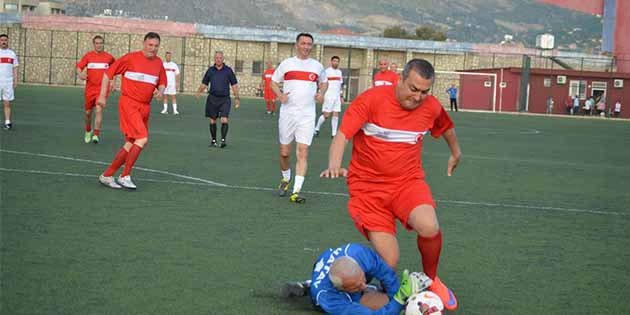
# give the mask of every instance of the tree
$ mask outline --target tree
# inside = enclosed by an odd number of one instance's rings
[[[441,41],[445,41],[447,38],[446,34],[445,34],[440,30],[427,26],[422,26],[415,29],[415,35],[416,39],[423,40]]]
[[[408,39],[412,37],[408,32],[407,30],[402,27],[403,26],[397,25],[399,26],[395,26],[387,27],[383,32],[383,37],[390,38],[395,38]]]

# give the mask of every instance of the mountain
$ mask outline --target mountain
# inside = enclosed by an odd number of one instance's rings
[[[499,43],[506,34],[512,35],[515,42],[531,47],[535,45],[536,35],[547,32],[555,34],[557,46],[566,49],[592,50],[599,48],[601,33],[601,18],[529,0],[349,0],[341,1],[319,0],[258,0],[254,1],[240,0],[221,1],[179,0],[176,4],[171,0],[66,0],[66,11],[68,15],[89,16],[102,14],[107,9],[112,10],[112,14],[130,17],[153,18],[207,24],[319,31],[342,27],[359,34],[380,36],[386,27],[399,25],[413,32],[417,26],[430,26],[443,30],[450,40],[483,43]]]

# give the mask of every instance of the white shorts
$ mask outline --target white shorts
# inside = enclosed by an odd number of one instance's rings
[[[176,95],[177,93],[176,89],[174,85],[167,85],[164,92],[165,95]]]
[[[342,97],[339,96],[335,97],[326,97],[322,106],[322,112],[340,112],[341,110],[341,98]]]
[[[315,117],[298,117],[288,114],[283,115],[281,112],[279,119],[279,140],[280,144],[287,145],[295,141],[295,142],[305,144],[311,146],[315,125]]]
[[[5,101],[13,101],[14,99],[14,92],[13,85],[14,84],[11,83],[7,84],[0,84],[0,100]]]

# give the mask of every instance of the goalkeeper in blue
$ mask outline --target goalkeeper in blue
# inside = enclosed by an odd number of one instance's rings
[[[422,273],[410,273],[406,270],[402,275],[400,281],[395,273],[375,251],[361,244],[349,243],[335,249],[328,249],[318,257],[313,267],[312,280],[303,282],[291,282],[285,286],[283,294],[287,296],[300,296],[309,293],[314,304],[328,314],[343,315],[397,315],[403,310],[408,298],[412,295],[426,289],[431,284],[431,280]],[[374,279],[379,280],[385,292],[381,292],[368,285]]]

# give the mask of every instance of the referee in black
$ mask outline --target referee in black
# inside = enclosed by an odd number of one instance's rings
[[[238,82],[232,69],[228,66],[224,64],[224,55],[222,51],[216,51],[214,57],[214,65],[208,68],[195,96],[198,99],[201,93],[207,89],[209,93],[206,101],[205,116],[210,118],[210,123],[209,127],[212,140],[211,139],[210,147],[217,147],[217,142],[216,138],[217,128],[216,123],[217,117],[221,117],[221,141],[220,148],[226,147],[226,139],[228,131],[228,119],[231,107],[230,90],[231,85],[234,94],[235,102],[235,108],[239,108],[240,103]]]

